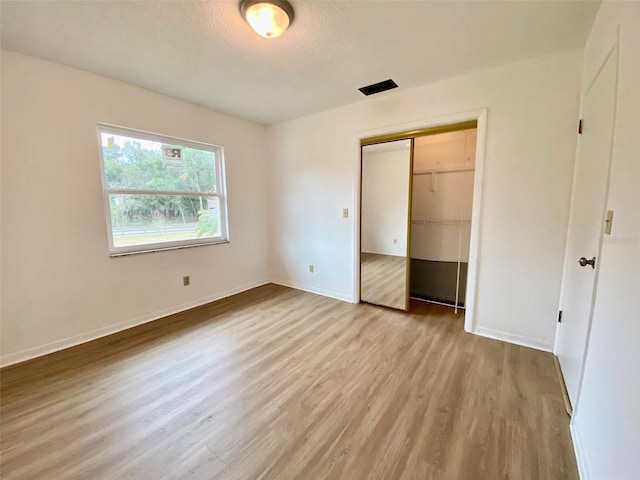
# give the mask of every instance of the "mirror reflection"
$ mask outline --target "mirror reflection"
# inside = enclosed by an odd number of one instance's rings
[[[361,301],[403,310],[408,310],[407,265],[408,249],[407,234],[408,230],[411,168],[411,140],[399,140],[362,147],[361,224]]]

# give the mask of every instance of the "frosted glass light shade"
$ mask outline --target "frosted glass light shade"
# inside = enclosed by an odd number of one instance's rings
[[[274,38],[280,36],[289,26],[293,18],[293,10],[290,4],[284,1],[259,1],[257,2],[248,0],[240,2],[240,9],[247,22],[258,34],[266,38]]]

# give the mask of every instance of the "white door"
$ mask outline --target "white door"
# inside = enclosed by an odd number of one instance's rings
[[[562,319],[558,332],[557,353],[571,403],[575,406],[580,386],[584,355],[588,336],[598,268],[599,254],[603,228],[613,132],[617,77],[617,50],[613,49],[585,93],[583,105],[583,131],[579,139],[573,189],[566,260],[564,275],[565,280],[562,305]],[[591,261],[595,256],[595,268],[584,260]]]

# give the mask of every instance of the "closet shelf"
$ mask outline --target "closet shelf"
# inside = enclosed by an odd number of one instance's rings
[[[440,168],[425,170],[414,170],[413,175],[426,175],[434,173],[444,173],[463,172],[467,172],[474,171],[475,167],[452,167],[448,168]]]
[[[455,226],[470,225],[472,220],[412,220],[411,223],[413,225],[451,225]]]

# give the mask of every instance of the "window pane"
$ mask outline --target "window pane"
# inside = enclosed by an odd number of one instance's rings
[[[222,236],[219,200],[215,197],[167,195],[169,196],[121,194],[109,194],[114,247],[118,248],[122,247],[189,240],[206,239]]]
[[[195,191],[210,193],[215,193],[216,177],[215,166],[216,152],[163,143],[158,141],[144,140],[120,134],[101,132],[101,139],[104,163],[106,188],[119,189],[147,189],[154,190]]]

